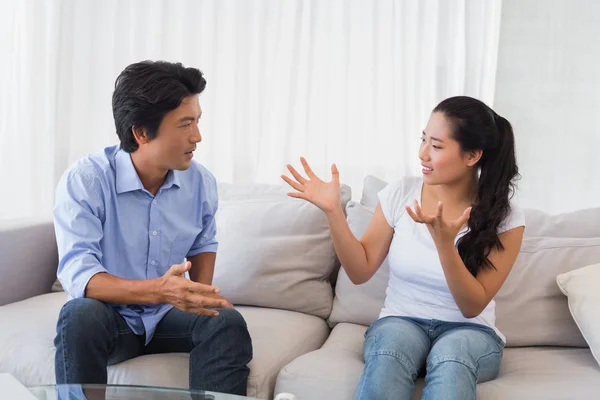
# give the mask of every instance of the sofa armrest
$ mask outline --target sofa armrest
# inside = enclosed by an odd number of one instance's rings
[[[51,219],[14,219],[0,222],[0,306],[50,292],[53,283],[56,279],[56,275],[58,263],[58,254],[53,223]]]

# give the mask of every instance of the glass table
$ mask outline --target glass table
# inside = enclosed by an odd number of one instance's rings
[[[126,385],[120,385],[74,384],[72,385],[50,385],[29,387],[28,389],[38,400],[128,400],[132,399],[137,400],[231,400],[246,400],[254,398],[206,391],[200,391],[161,387]]]

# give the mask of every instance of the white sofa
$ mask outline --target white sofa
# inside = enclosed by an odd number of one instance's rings
[[[214,282],[246,318],[254,347],[254,358],[250,365],[248,396],[271,399],[276,392],[292,392],[300,399],[352,399],[363,367],[362,348],[364,331],[377,316],[383,302],[387,280],[386,263],[370,282],[359,286],[352,285],[343,270],[339,270],[326,221],[320,211],[310,204],[285,197],[286,187],[265,185],[222,185],[220,189],[220,207],[217,219],[220,245]],[[600,208],[552,216],[534,210],[527,210],[526,237],[517,263],[497,298],[498,325],[507,337],[508,342],[498,379],[478,386],[478,397],[482,399],[588,399],[600,397],[600,369],[569,313],[566,297],[560,293],[555,281],[557,274],[600,262],[600,212]],[[57,316],[68,295],[61,291],[51,292],[56,273],[57,255],[52,222],[48,220],[18,220],[0,225],[0,372],[9,372],[26,385],[54,384],[54,339]],[[188,387],[188,355],[175,353],[143,356],[109,367],[109,383]],[[342,205],[347,205],[348,220],[355,235],[360,236],[369,221],[376,202],[376,194],[386,183],[367,176],[360,203],[350,201],[350,189],[343,185]],[[420,379],[416,399],[424,382]]]

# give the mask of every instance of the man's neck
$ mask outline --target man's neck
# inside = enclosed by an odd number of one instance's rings
[[[158,167],[149,160],[144,158],[138,151],[130,154],[133,165],[144,188],[145,189],[155,196],[167,177],[168,171]]]

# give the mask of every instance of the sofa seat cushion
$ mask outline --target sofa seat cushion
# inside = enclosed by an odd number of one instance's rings
[[[25,385],[55,384],[54,367],[54,341],[57,320],[61,307],[67,301],[67,296],[63,291],[39,296],[0,307],[0,320],[2,324],[0,331],[0,372],[10,373]],[[329,328],[323,319],[309,315],[290,311],[252,307],[236,307],[246,320],[253,343],[254,357],[250,365],[250,375],[248,385],[248,396],[271,399],[276,378],[281,368],[300,355],[318,349],[325,341],[329,333]],[[132,359],[108,368],[110,384],[132,384],[158,386],[188,388],[189,355],[182,353],[168,353],[170,354],[147,355]]]
[[[505,348],[498,379],[477,385],[477,398],[485,400],[514,399],[542,399],[595,398],[600,391],[600,370],[588,348],[544,347]],[[362,351],[366,326],[346,323],[339,323],[333,330],[330,336],[321,349],[305,354],[284,367],[278,377],[275,392],[292,392],[300,399],[310,399],[325,398],[332,400],[352,400],[364,367]],[[424,383],[423,379],[419,377],[413,399],[419,399]]]

